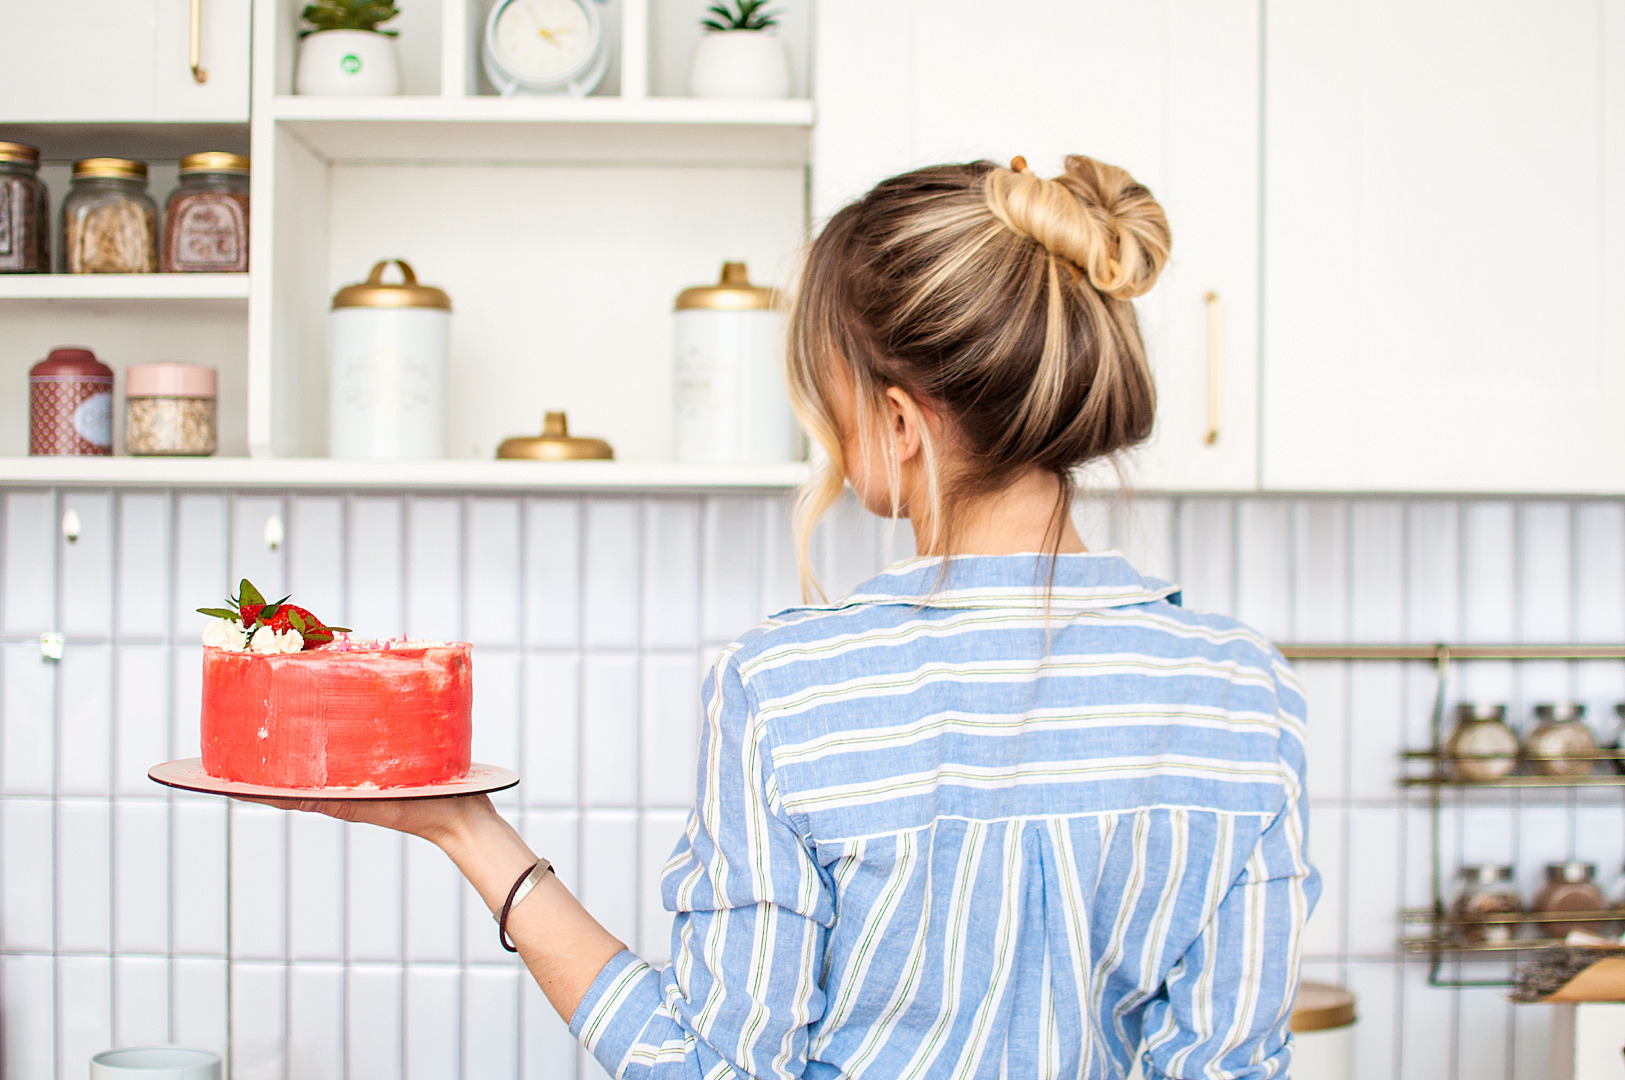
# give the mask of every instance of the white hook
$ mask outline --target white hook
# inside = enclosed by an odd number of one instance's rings
[[[65,635],[55,632],[48,632],[40,635],[39,641],[42,660],[54,662],[62,659],[65,647]]]
[[[269,550],[274,551],[278,550],[285,538],[285,532],[281,516],[272,513],[266,520],[264,531],[264,540]]]
[[[80,517],[74,509],[70,507],[64,512],[61,522],[61,528],[64,538],[70,543],[76,542],[82,532],[82,525]]]

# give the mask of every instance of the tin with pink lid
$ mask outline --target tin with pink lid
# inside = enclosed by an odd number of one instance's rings
[[[169,362],[132,365],[126,371],[126,408],[125,447],[128,454],[143,456],[206,456],[215,453],[218,443],[218,373],[213,367],[184,363]]]

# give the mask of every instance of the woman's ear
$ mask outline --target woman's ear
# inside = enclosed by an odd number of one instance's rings
[[[905,391],[895,386],[887,389],[885,393],[886,405],[883,414],[886,425],[886,452],[894,454],[899,464],[909,461],[921,452],[924,437],[922,429],[927,421],[927,412]]]

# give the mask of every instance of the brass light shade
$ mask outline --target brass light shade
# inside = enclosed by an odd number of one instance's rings
[[[497,449],[498,459],[526,459],[556,461],[579,460],[613,460],[613,451],[610,445],[602,439],[570,436],[566,413],[561,411],[550,411],[545,414],[542,434],[538,436],[518,436],[505,439]]]

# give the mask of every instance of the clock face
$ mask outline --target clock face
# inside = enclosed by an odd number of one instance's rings
[[[560,79],[581,67],[595,46],[591,24],[580,0],[510,0],[499,13],[495,27],[495,44],[505,66],[522,78],[540,80]]]

